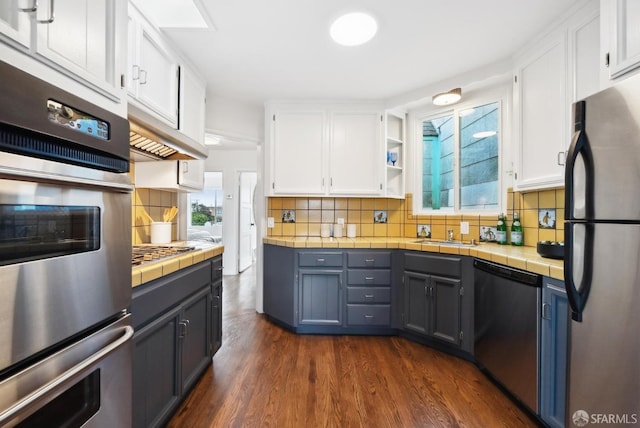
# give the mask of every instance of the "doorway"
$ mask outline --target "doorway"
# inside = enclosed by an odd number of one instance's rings
[[[257,180],[257,172],[239,172],[239,225],[238,254],[238,272],[242,272],[252,266],[256,259],[256,252],[257,242],[255,214],[255,191]]]

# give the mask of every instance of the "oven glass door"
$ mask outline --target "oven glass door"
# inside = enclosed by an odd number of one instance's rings
[[[7,154],[0,155],[0,374],[29,359],[38,358],[63,342],[112,318],[131,304],[131,185],[114,183],[100,176],[101,172],[89,171],[82,177],[87,168],[64,166],[65,170],[56,170],[57,164],[43,162],[32,170],[18,169],[23,165],[6,167]]]
[[[0,205],[0,265],[6,265],[68,255],[100,249],[100,207],[92,206],[44,205],[11,204]]]

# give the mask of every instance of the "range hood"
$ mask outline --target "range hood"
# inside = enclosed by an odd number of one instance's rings
[[[187,136],[133,105],[128,104],[128,115],[130,127],[130,147],[133,160],[181,160],[206,159],[208,155],[206,147],[202,144]]]

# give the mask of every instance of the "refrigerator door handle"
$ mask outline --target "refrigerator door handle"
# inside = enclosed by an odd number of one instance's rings
[[[565,220],[575,220],[575,182],[574,184],[576,163],[579,157],[582,159],[585,171],[584,220],[593,220],[595,215],[594,202],[594,182],[595,176],[593,156],[587,135],[585,129],[585,112],[586,104],[583,100],[574,104],[574,133],[570,147],[567,153],[565,172]]]
[[[595,229],[595,225],[590,223],[567,223],[565,226],[565,287],[569,304],[572,312],[571,316],[574,321],[582,322],[582,318],[592,284],[593,264],[593,249]],[[578,287],[576,287],[574,275],[574,255],[576,251],[574,239],[575,235],[574,227],[584,227],[585,231],[584,242],[578,247],[583,249],[581,265],[582,269],[580,283]]]

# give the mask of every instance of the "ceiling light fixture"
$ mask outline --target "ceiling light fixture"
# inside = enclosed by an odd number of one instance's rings
[[[366,43],[374,37],[377,31],[377,23],[372,16],[361,12],[356,12],[342,15],[334,21],[330,28],[330,34],[333,40],[337,43],[346,46],[356,46]]]
[[[478,139],[485,138],[493,136],[497,134],[497,131],[480,131],[482,132],[477,132],[472,135],[473,137]]]
[[[457,102],[461,99],[461,88],[456,88],[446,92],[437,94],[432,97],[432,101],[434,105],[442,106],[447,105],[453,104]]]

